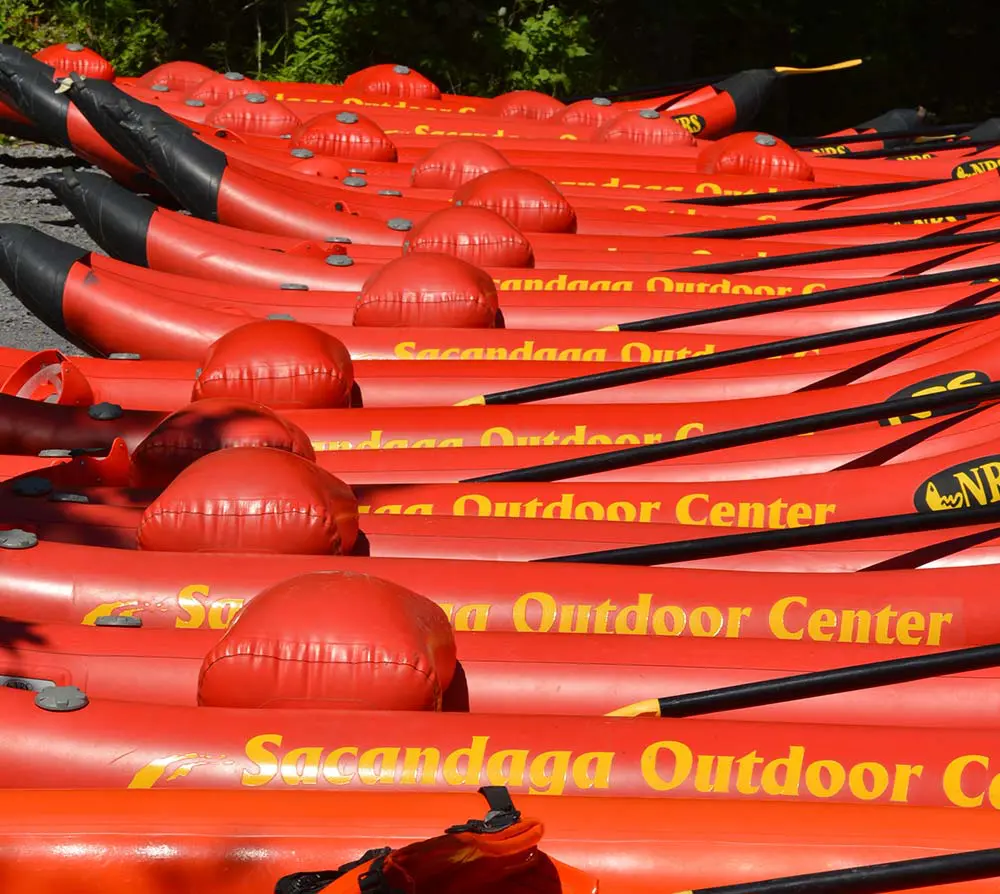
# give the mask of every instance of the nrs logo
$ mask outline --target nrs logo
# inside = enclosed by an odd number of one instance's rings
[[[913,398],[951,391],[955,391],[991,383],[990,377],[986,373],[979,371],[963,371],[939,376],[924,381],[893,394],[888,400]],[[917,412],[903,416],[898,416],[880,420],[878,425],[886,427],[968,410],[976,406],[976,400],[967,404],[957,405],[947,408]]]
[[[707,124],[706,119],[700,115],[693,113],[672,116],[672,120],[676,122],[693,135],[697,135],[703,131]]]
[[[920,512],[931,512],[984,507],[1000,502],[1000,455],[992,455],[958,464],[935,474],[918,488],[914,498],[915,507]]]

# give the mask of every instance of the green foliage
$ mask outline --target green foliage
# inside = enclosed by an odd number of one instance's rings
[[[585,74],[595,43],[587,16],[569,13],[552,2],[515,2],[513,11],[509,15],[503,6],[497,13],[496,23],[502,33],[502,47],[508,61],[504,82],[505,89],[526,89],[566,95],[571,92]],[[529,13],[525,14],[525,7],[534,7]]]
[[[851,125],[893,107],[923,104],[947,120],[969,120],[1000,112],[995,83],[995,28],[948,0],[851,0],[806,4],[796,0],[363,0],[0,0],[0,39],[33,51],[52,43],[78,39],[109,58],[122,74],[134,74],[167,59],[184,58],[261,77],[303,81],[341,81],[346,74],[377,62],[408,63],[449,92],[491,94],[513,89],[536,89],[565,98],[776,65],[819,65],[853,57],[866,57],[865,68],[844,74],[788,80],[771,101],[759,125],[785,133],[812,133]]]
[[[168,36],[154,10],[138,6],[131,0],[73,0],[69,2],[47,2],[43,0],[0,0],[0,41],[13,44],[31,52],[56,43],[77,41],[92,47],[114,63],[121,74],[137,74],[165,59],[169,46]]]

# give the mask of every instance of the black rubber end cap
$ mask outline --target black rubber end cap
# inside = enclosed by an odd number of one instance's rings
[[[58,334],[67,336],[63,314],[63,295],[66,281],[73,265],[90,253],[85,250],[58,240],[28,225],[0,223],[0,278],[27,309]]]
[[[65,94],[55,92],[55,69],[12,47],[0,43],[0,98],[30,121],[45,140],[56,145],[68,148],[67,118],[69,99]]]
[[[154,204],[124,188],[107,177],[91,173],[65,169],[58,173],[46,174],[41,182],[56,195],[96,243],[116,259],[140,266],[148,266],[146,242],[151,219],[156,210]]]
[[[111,82],[83,78],[71,72],[67,95],[99,135],[126,159],[139,168],[147,168],[147,157],[144,151],[144,142],[137,138],[144,120],[159,127],[184,127],[169,115],[158,108],[133,99]]]
[[[857,126],[857,130],[873,130],[878,133],[897,131],[907,131],[920,130],[923,125],[926,113],[923,109],[893,109]]]
[[[961,136],[973,141],[979,141],[996,140],[1000,143],[1000,118],[995,117],[986,120]],[[979,147],[978,151],[989,152],[995,155],[995,147]],[[976,160],[972,158],[969,160]]]
[[[738,73],[714,85],[721,92],[726,92],[730,95],[736,111],[736,122],[732,130],[736,131],[746,129],[757,116],[781,77],[779,73],[771,69],[754,69]]]
[[[101,136],[129,161],[151,173],[183,207],[199,218],[216,221],[219,188],[227,163],[224,153],[198,139],[189,128],[156,106],[133,98],[109,82],[84,79],[72,76],[68,95],[73,103]]]

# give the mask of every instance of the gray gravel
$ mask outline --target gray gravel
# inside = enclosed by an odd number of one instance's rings
[[[45,187],[35,185],[43,174],[65,166],[86,167],[68,151],[30,143],[0,146],[0,222],[31,225],[57,238],[91,250],[98,250],[83,229],[76,225],[73,218]],[[67,342],[34,317],[9,291],[0,281],[0,344],[34,351],[53,347],[68,355],[82,355],[82,351]]]

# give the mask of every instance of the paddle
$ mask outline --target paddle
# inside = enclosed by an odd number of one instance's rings
[[[913,153],[922,153],[927,152],[938,153],[948,151],[996,146],[998,144],[996,139],[960,139],[953,142],[943,142],[933,141],[933,145],[927,146],[930,141],[886,148],[873,149],[851,154],[851,160],[886,158]]]
[[[701,205],[712,206],[731,206],[764,204],[793,201],[806,201],[814,199],[863,197],[911,190],[950,182],[949,178],[932,179],[840,186],[818,187],[777,192],[711,196],[689,199],[682,198],[662,200],[664,204]]]
[[[934,234],[879,243],[835,247],[763,257],[742,259],[677,268],[669,268],[661,272],[706,273],[718,273],[723,274],[746,273],[846,260],[854,260],[903,254],[940,248],[940,249],[1000,241],[1000,228],[973,232]]]
[[[918,656],[888,660],[807,673],[689,693],[643,700],[609,712],[606,716],[632,717],[653,716],[664,718],[685,718],[726,711],[744,709],[934,678],[941,676],[992,668],[1000,665],[1000,643]]]
[[[801,67],[781,66],[777,66],[772,69],[775,73],[785,76],[813,74],[845,70],[857,67],[863,64],[863,60],[858,58],[828,65],[808,68]]]
[[[987,304],[936,311],[906,318],[811,335],[794,337],[666,362],[652,363],[572,377],[477,396],[458,402],[456,406],[481,405],[494,406],[520,404],[591,392],[698,371],[720,368],[789,353],[826,348],[930,329],[958,326],[991,318],[1000,314],[1000,304]],[[992,265],[989,269],[993,271],[992,275],[1000,275],[1000,265]]]
[[[902,514],[829,523],[823,525],[735,534],[630,547],[622,547],[585,553],[535,559],[529,561],[551,563],[578,563],[635,566],[653,566],[711,559],[804,546],[826,545],[848,541],[902,534],[919,533],[1000,522],[1000,503],[983,507],[924,513]]]
[[[465,479],[459,483],[496,483],[553,481],[633,467],[655,462],[702,454],[714,451],[887,419],[901,418],[919,413],[946,410],[952,411],[969,409],[970,398],[974,398],[975,407],[991,399],[1000,399],[1000,382],[983,384],[968,388],[896,399],[701,435],[690,439],[630,447]]]
[[[976,267],[890,280],[882,280],[834,289],[816,291],[808,294],[784,296],[706,308],[628,322],[604,327],[598,331],[637,332],[658,332],[765,315],[784,311],[831,305],[861,298],[883,296],[966,282],[973,284],[994,279],[997,275],[980,276],[976,273],[998,265]]]
[[[1000,848],[996,848],[879,864],[873,864],[747,883],[692,889],[674,894],[888,894],[892,892],[946,885],[1000,876]]]
[[[918,129],[910,129],[890,131],[878,131],[865,133],[811,137],[796,137],[784,138],[785,142],[795,148],[810,148],[831,145],[846,145],[894,139],[940,135],[946,137],[959,134],[977,127],[980,122],[952,124],[931,125]]]
[[[806,220],[752,225],[711,230],[702,230],[679,234],[671,234],[668,238],[675,237],[725,239],[753,239],[889,223],[893,223],[930,218],[995,213],[1000,211],[1000,200],[929,207],[900,209]]]

